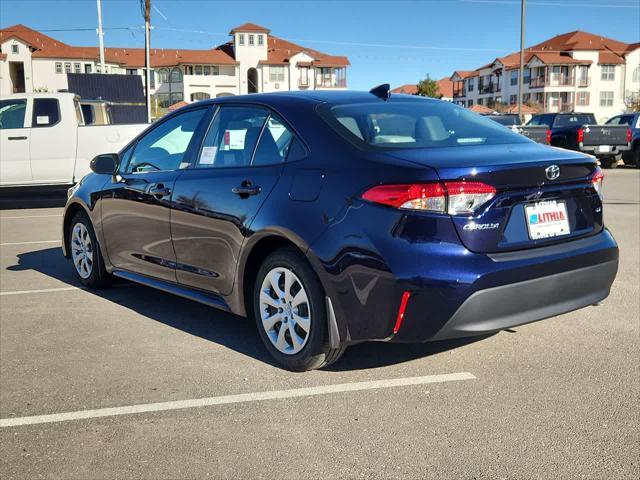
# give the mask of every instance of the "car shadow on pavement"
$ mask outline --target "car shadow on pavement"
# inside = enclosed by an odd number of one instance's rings
[[[277,366],[263,345],[253,321],[151,288],[117,280],[112,288],[85,290],[90,293],[136,312],[146,317],[187,333],[219,344],[260,361]],[[453,341],[418,344],[392,344],[377,342],[369,342],[351,346],[339,361],[324,370],[331,371],[345,371],[365,369],[397,364],[451,350],[487,337],[474,337],[476,338]],[[6,268],[10,271],[35,271],[75,287],[81,286],[74,275],[71,264],[63,257],[60,247],[55,247],[18,254],[18,262]]]
[[[39,190],[27,189],[0,191],[0,210],[14,210],[40,208],[51,208],[62,207],[66,204],[67,196],[66,189],[61,189],[51,189]]]

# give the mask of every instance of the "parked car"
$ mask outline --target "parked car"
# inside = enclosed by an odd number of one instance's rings
[[[625,164],[640,167],[640,113],[636,112],[634,113],[629,113],[613,117],[606,122],[607,125],[626,125],[630,128],[631,134],[631,148],[621,154]]]
[[[506,127],[510,128],[513,132],[519,133],[536,142],[547,145],[550,143],[551,135],[550,129],[544,125],[534,126],[522,125],[518,114],[488,114],[486,117]]]
[[[589,113],[547,113],[533,116],[527,126],[547,125],[550,130],[550,144],[558,147],[585,152],[596,156],[605,168],[615,168],[621,153],[630,149],[630,130],[624,125],[598,125],[593,114]]]
[[[164,117],[116,154],[98,156],[92,162],[93,173],[70,190],[62,225],[64,255],[71,259],[79,281],[87,287],[102,287],[114,276],[147,285],[253,319],[267,349],[279,363],[292,370],[310,370],[336,361],[348,345],[363,341],[420,342],[486,334],[592,305],[607,297],[618,267],[618,247],[603,222],[602,174],[592,156],[540,145],[451,103],[419,97],[389,95],[387,85],[372,92],[289,92],[220,98],[194,103]]]
[[[0,187],[11,187],[61,185],[71,185],[90,172],[89,161],[99,153],[107,153],[119,150],[147,127],[147,124],[115,125],[99,125],[85,126],[83,114],[78,97],[70,93],[16,94],[0,98]]]

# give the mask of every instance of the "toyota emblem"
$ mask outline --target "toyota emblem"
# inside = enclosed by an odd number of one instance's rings
[[[560,169],[558,165],[551,165],[545,169],[545,173],[548,180],[553,180],[557,179],[560,175]]]

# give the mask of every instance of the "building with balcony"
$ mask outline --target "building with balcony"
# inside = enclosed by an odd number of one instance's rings
[[[568,112],[573,111],[594,113],[598,121],[603,121],[626,110],[628,104],[640,96],[640,43],[629,44],[585,32],[575,31],[555,37],[526,49],[524,57],[523,92],[523,102],[540,112]],[[498,104],[517,105],[520,61],[520,54],[517,52],[497,59],[472,71],[457,71],[450,77],[453,83],[453,102],[466,107],[475,105],[492,106]]]
[[[229,42],[211,49],[199,50],[169,49],[151,49],[151,91],[155,107],[161,110],[182,101],[193,101],[230,95],[288,90],[345,89],[347,85],[347,68],[350,64],[346,56],[335,56],[304,47],[272,35],[269,29],[249,23],[231,29]],[[67,73],[105,73],[144,76],[145,60],[144,48],[105,48],[105,72],[101,72],[98,48],[69,45],[23,25],[14,25],[0,30],[0,95],[22,92],[67,90]]]

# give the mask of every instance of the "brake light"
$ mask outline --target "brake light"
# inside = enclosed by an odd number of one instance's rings
[[[547,144],[551,144],[551,141],[552,133],[550,129],[546,131],[546,142]]]
[[[632,132],[630,128],[628,128],[627,131],[627,143],[630,143],[632,139]]]
[[[592,177],[591,181],[594,187],[594,188],[602,200],[603,196],[603,192],[602,189],[603,185],[604,175],[600,167],[597,167]]]
[[[439,183],[430,183],[427,184],[380,185],[367,190],[362,196],[363,199],[373,202],[390,206],[401,209],[420,210],[445,213],[446,195],[443,186]]]
[[[584,139],[584,130],[583,128],[579,128],[577,132],[577,139],[578,143],[582,143]]]
[[[472,213],[496,195],[496,188],[480,182],[455,181],[453,182],[416,184],[382,185],[373,187],[365,192],[361,197],[365,200],[401,209],[447,213],[452,215]]]

